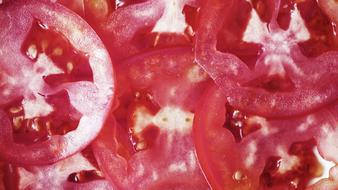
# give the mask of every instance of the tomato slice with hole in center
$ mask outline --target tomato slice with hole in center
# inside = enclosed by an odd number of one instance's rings
[[[337,123],[336,107],[331,110],[325,108],[317,112],[302,116],[280,120],[267,119],[263,117],[248,114],[230,106],[223,94],[223,90],[213,85],[206,92],[201,100],[194,119],[193,132],[197,155],[202,169],[212,188],[216,190],[227,189],[235,190],[240,189],[286,189],[290,188],[299,190],[317,186],[321,183],[337,184],[337,175],[334,173],[329,174],[329,170],[334,171],[337,169],[338,158],[336,154],[338,150],[334,140],[337,136],[338,132]]]
[[[0,157],[12,163],[32,165],[52,163],[78,152],[87,146],[97,135],[102,127],[113,97],[114,87],[114,76],[111,62],[108,53],[100,40],[92,29],[80,18],[60,5],[42,1],[13,1],[0,7],[0,25],[4,27],[0,32],[0,65],[1,69],[0,78],[1,83],[0,106]]]

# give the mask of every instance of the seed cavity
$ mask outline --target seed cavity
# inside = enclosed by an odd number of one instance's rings
[[[32,123],[31,128],[35,131],[40,131],[41,126],[40,126],[39,122],[39,118],[34,118]]]

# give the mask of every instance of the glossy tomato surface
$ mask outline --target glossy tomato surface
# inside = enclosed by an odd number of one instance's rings
[[[0,25],[4,26],[0,32],[1,93],[1,103],[0,120],[1,124],[0,157],[11,162],[23,164],[40,164],[51,163],[67,157],[84,148],[94,139],[100,130],[110,106],[114,88],[113,72],[111,62],[105,47],[92,29],[76,15],[59,5],[41,1],[13,1],[2,5],[0,9]]]
[[[336,25],[326,17],[315,1],[294,2],[277,0],[273,1],[216,1],[205,1],[200,10],[200,18],[196,36],[196,60],[214,80],[217,85],[222,87],[230,104],[248,112],[269,117],[280,117],[298,115],[310,112],[331,103],[337,99],[337,57]],[[290,10],[283,10],[289,7]]]
[[[146,53],[129,59],[121,67],[117,69],[118,77],[117,93],[118,105],[114,114],[117,120],[108,121],[104,130],[94,144],[94,152],[103,171],[116,187],[122,189],[209,189],[200,169],[194,153],[194,146],[191,135],[191,131],[196,102],[199,98],[209,78],[199,66],[193,63],[193,54],[190,48],[175,48]]]
[[[337,107],[327,108],[311,114],[300,117],[290,118],[282,120],[272,120],[258,116],[246,114],[235,108],[229,107],[222,91],[215,86],[211,86],[207,91],[199,105],[197,113],[195,115],[193,131],[197,154],[202,168],[209,182],[214,189],[301,189],[314,188],[318,186],[322,183],[328,183],[328,187],[336,187],[337,183],[336,178],[337,178],[336,171],[337,155],[331,153],[337,150],[335,139],[337,135]],[[324,179],[329,176],[329,169],[331,169],[330,180]]]
[[[338,0],[0,0],[0,190],[188,190],[338,190],[337,148],[338,130],[338,39],[337,32]]]

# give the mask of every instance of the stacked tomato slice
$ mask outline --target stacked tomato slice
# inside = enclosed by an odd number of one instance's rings
[[[286,189],[305,190],[338,190],[338,101],[338,38],[337,33],[338,3],[334,0],[118,0],[0,0],[0,189],[81,189],[156,190],[160,189],[203,190],[282,190]]]

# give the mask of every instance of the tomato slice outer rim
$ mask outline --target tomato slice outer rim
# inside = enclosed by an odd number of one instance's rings
[[[338,120],[336,116],[337,110],[337,104],[334,104],[313,114],[281,120],[267,120],[263,119],[261,126],[271,127],[266,129],[271,131],[266,133],[262,131],[254,132],[243,138],[241,142],[236,143],[234,137],[228,130],[223,127],[227,111],[226,108],[227,101],[222,90],[213,84],[206,92],[198,106],[204,110],[199,109],[195,115],[194,119],[193,134],[197,155],[202,169],[211,187],[218,190],[227,188],[231,189],[240,188],[240,181],[232,181],[232,179],[243,177],[243,173],[249,175],[242,178],[246,181],[247,179],[250,185],[245,188],[252,189],[257,188],[258,182],[250,181],[259,178],[260,173],[263,168],[264,163],[262,161],[266,156],[280,154],[278,149],[282,146],[288,147],[294,142],[302,142],[314,138],[316,142],[319,154],[322,158],[317,157],[318,161],[324,159],[332,164],[336,164],[338,159],[332,152],[336,152],[333,138],[338,134],[337,125]],[[248,158],[257,153],[256,160],[248,171],[247,161],[252,162]],[[322,180],[314,184],[321,185],[326,179]],[[336,179],[336,174],[331,172],[332,177]],[[256,142],[260,145],[256,148],[253,148]],[[330,177],[334,184],[338,183]],[[238,175],[235,175],[235,171],[239,171]],[[301,135],[297,134],[304,129]],[[285,159],[293,159],[290,157],[285,157]],[[308,184],[310,189],[313,184]],[[254,154],[250,153],[253,149]],[[231,186],[235,184],[239,186]],[[304,126],[309,128],[303,128]]]
[[[34,20],[38,19],[48,26],[54,28],[65,36],[76,49],[86,54],[89,58],[89,64],[93,73],[93,82],[82,82],[65,83],[55,88],[49,88],[48,85],[40,89],[42,93],[49,94],[54,94],[62,90],[67,90],[71,103],[82,115],[77,129],[62,136],[54,135],[48,140],[27,146],[14,143],[12,136],[12,131],[10,122],[6,115],[3,111],[0,112],[2,125],[1,132],[0,148],[1,150],[0,157],[13,163],[27,165],[34,165],[49,164],[68,157],[85,148],[99,133],[112,103],[115,87],[114,71],[108,53],[99,38],[86,22],[84,22],[81,18],[62,6],[48,1],[27,1],[15,1],[1,8],[0,24],[3,25],[9,24],[8,27],[0,32],[1,40],[1,47],[0,58],[2,63],[1,67],[5,66],[9,70],[22,69],[27,65],[31,64],[31,60],[25,57],[20,51],[20,43],[23,42]],[[17,93],[24,93],[24,90],[18,90]],[[9,65],[3,65],[6,63],[14,63]]]

